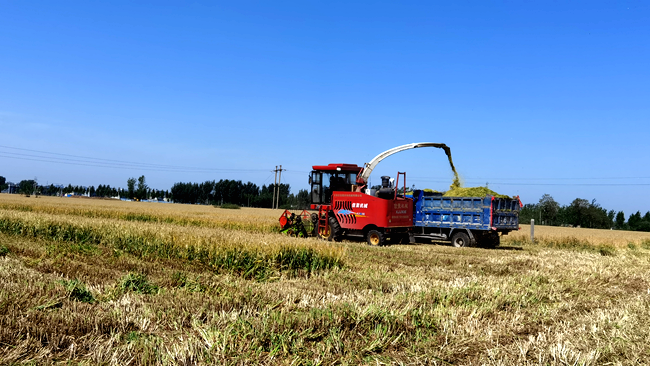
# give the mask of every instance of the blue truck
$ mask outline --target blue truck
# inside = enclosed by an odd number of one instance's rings
[[[519,212],[521,208],[521,202],[518,197],[510,198],[502,198],[489,195],[482,197],[446,197],[439,193],[430,193],[416,189],[412,195],[414,203],[413,216],[413,235],[417,240],[450,241],[453,246],[458,247],[476,246],[493,247],[499,245],[501,235],[507,235],[510,231],[519,230]]]

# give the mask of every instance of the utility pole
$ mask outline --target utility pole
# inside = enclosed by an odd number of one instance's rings
[[[278,186],[278,192],[277,197],[276,208],[279,208],[279,201],[280,191],[281,179],[282,165],[280,165],[279,173]]]
[[[275,172],[275,176],[273,193],[272,204],[272,209],[279,208],[280,185],[281,179],[281,172],[287,169],[282,169],[282,164],[281,166],[280,164],[279,169],[277,165],[274,170],[271,172]],[[277,189],[277,194],[276,192]]]
[[[273,210],[275,205],[276,190],[277,184],[277,180],[278,166],[276,166],[274,171],[275,173],[274,185],[273,190],[272,207]]]

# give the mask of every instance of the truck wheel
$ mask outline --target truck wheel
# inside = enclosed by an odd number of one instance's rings
[[[456,232],[452,237],[451,242],[454,247],[468,247],[470,246],[470,242],[469,237],[466,233],[462,232]]]
[[[382,246],[384,243],[385,238],[384,237],[383,233],[377,230],[370,230],[367,235],[367,241],[368,245],[375,246]]]
[[[482,243],[484,247],[489,248],[495,248],[500,245],[500,238],[498,234],[494,235],[493,233],[492,235],[486,236]]]

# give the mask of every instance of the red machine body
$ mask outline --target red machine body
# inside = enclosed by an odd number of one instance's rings
[[[382,190],[383,196],[379,197],[371,194],[371,189],[359,189],[358,182],[358,176],[363,168],[353,164],[314,165],[310,177],[312,209],[319,211],[314,217],[315,234],[329,240],[337,240],[343,235],[361,236],[366,237],[372,245],[382,245],[385,238],[398,237],[402,238],[411,231],[413,224],[413,200],[397,194],[396,188],[391,187]],[[405,181],[405,173],[398,173],[398,177],[403,174]]]
[[[370,226],[385,228],[408,227],[413,226],[413,200],[399,197],[392,199],[384,199],[358,192],[334,192],[332,198],[332,210],[341,227],[345,229],[362,230]]]

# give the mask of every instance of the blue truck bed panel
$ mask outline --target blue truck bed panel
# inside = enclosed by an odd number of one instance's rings
[[[427,196],[421,191],[416,194],[414,206],[414,225],[420,227],[459,228],[465,228],[475,230],[497,230],[502,231],[517,230],[519,226],[518,217],[520,206],[519,198],[511,199],[497,198],[490,195],[483,197],[457,197]]]

